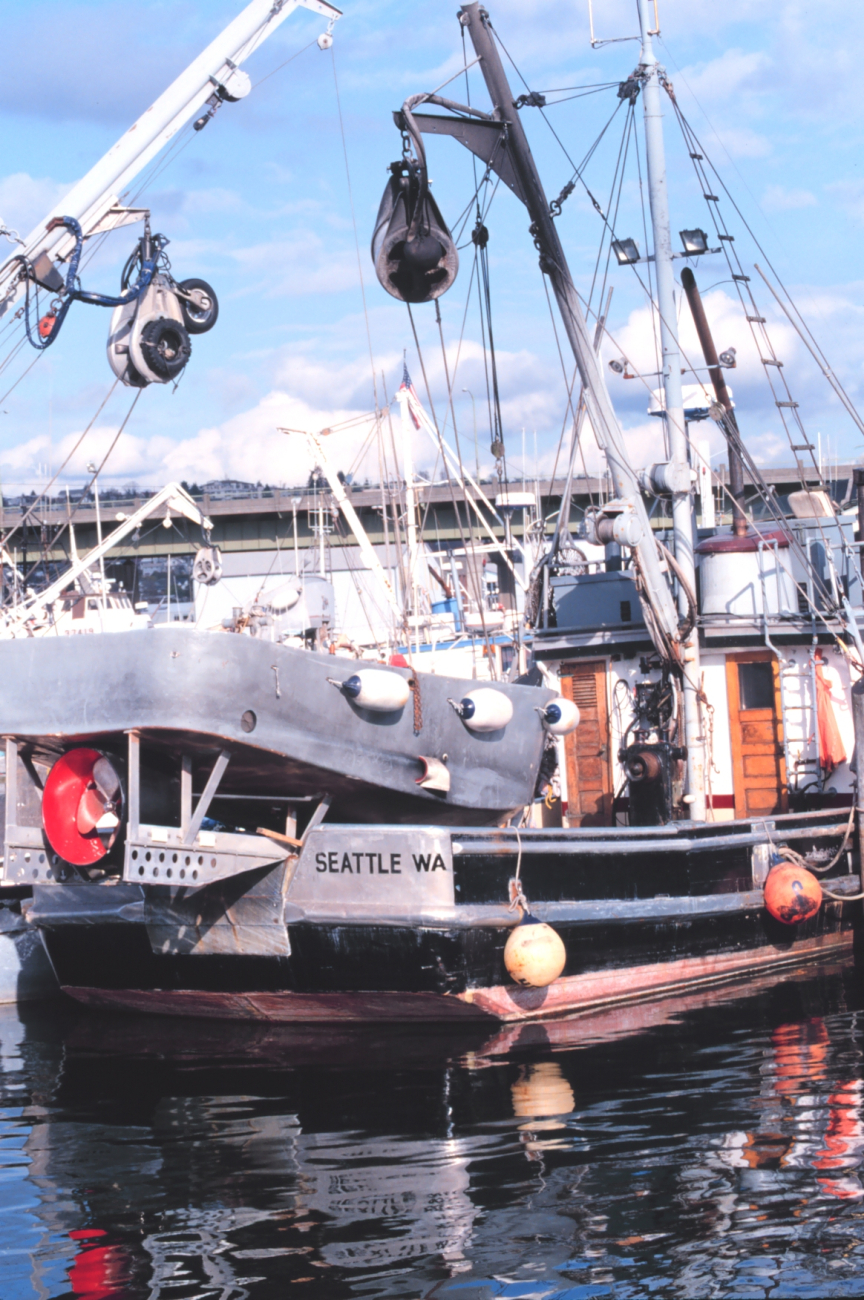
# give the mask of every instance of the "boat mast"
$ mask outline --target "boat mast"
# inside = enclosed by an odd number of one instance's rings
[[[623,540],[636,551],[645,582],[644,599],[649,603],[662,638],[676,644],[678,639],[678,614],[658,553],[636,475],[628,460],[623,433],[607,391],[605,379],[591,341],[554,220],[521,123],[485,10],[475,1],[463,5],[458,16],[469,33],[493,106],[493,120],[505,123],[506,144],[532,224],[530,230],[540,251],[541,268],[550,280],[583,386],[586,411],[597,441],[606,458],[617,495],[628,502],[636,518],[638,537]]]
[[[418,550],[415,485],[412,440],[412,424],[409,409],[409,396],[407,387],[404,382],[397,394],[400,406],[403,461],[405,478],[406,526],[408,553],[408,588],[407,597],[409,613],[408,640],[410,645],[412,618],[419,648],[418,569]]]
[[[639,76],[642,84],[648,180],[661,341],[665,416],[671,467],[672,507],[675,557],[692,594],[696,589],[688,437],[683,408],[680,353],[676,330],[677,319],[663,131],[661,78],[666,77],[654,54],[648,13],[650,0],[637,0],[642,43]],[[694,625],[683,648],[683,697],[688,776],[687,799],[692,820],[705,821],[706,815],[703,733],[699,701],[700,673],[698,629]],[[688,594],[679,582],[678,599],[682,620],[688,616]]]
[[[506,123],[506,146],[532,221],[531,230],[541,254],[541,266],[551,282],[584,389],[586,411],[598,443],[605,455],[616,493],[630,503],[642,533],[633,545],[644,579],[644,598],[650,605],[662,637],[672,643],[681,657],[684,673],[685,729],[688,752],[688,789],[686,797],[693,820],[705,820],[704,763],[698,700],[699,675],[698,644],[692,632],[685,646],[679,642],[679,617],[667,578],[661,565],[635,472],[630,464],[621,427],[610,401],[603,374],[592,344],[551,211],[497,50],[486,11],[475,0],[460,9],[460,22],[468,29],[493,105],[493,119]],[[690,511],[690,480],[680,387],[680,362],[670,365],[671,348],[679,357],[674,332],[670,331],[665,369],[667,381],[677,375],[678,386],[673,408],[678,417],[668,420],[676,435],[675,452],[686,488],[673,497],[677,557],[692,583],[693,557]],[[658,166],[654,148],[657,211],[652,191],[652,212],[655,216],[655,241],[658,221],[666,226],[665,242],[658,240],[658,280],[661,243],[668,259],[669,275],[660,309],[665,322],[674,323],[674,295],[664,169]],[[645,24],[643,20],[643,52],[646,62],[646,115],[650,111],[652,133],[660,128],[659,78]],[[647,85],[653,80],[654,95],[648,98]],[[644,21],[645,0],[640,0],[640,13]],[[682,591],[685,618],[689,612]],[[662,135],[658,136],[662,165]]]

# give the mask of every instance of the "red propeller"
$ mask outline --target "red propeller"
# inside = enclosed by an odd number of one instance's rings
[[[124,810],[120,776],[112,758],[98,751],[86,747],[69,751],[54,763],[45,784],[42,801],[43,826],[51,847],[64,860],[74,865],[85,866],[93,865],[105,857],[115,842],[121,827]]]

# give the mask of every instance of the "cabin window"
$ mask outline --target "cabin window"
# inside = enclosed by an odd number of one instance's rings
[[[90,610],[98,610],[99,606],[98,600],[94,599],[89,599],[87,603],[87,608]]]
[[[773,709],[775,704],[775,689],[773,668],[771,662],[744,662],[738,664],[740,710]]]

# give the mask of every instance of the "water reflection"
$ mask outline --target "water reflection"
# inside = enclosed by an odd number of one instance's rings
[[[6,1230],[0,1248],[0,1293],[5,1297],[85,1297],[89,1300],[269,1300],[293,1285],[310,1297],[489,1297],[861,1295],[864,1266],[864,1127],[859,1013],[864,995],[857,975],[834,969],[574,1019],[484,1032],[288,1030],[276,1027],[100,1017],[62,1006],[0,1011],[0,1208]]]

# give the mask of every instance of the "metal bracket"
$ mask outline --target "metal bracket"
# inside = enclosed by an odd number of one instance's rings
[[[262,836],[225,832],[197,832],[197,843],[186,843],[179,828],[151,825],[141,825],[136,840],[128,839],[125,847],[123,880],[130,883],[178,886],[195,889],[260,868],[274,865],[284,860],[287,853],[272,841]]]
[[[229,762],[231,756],[230,751],[222,750],[216,761],[194,812],[191,816],[183,841],[184,847],[193,845]]]
[[[421,133],[452,136],[496,173],[524,204],[525,196],[507,147],[507,131],[505,123],[494,121],[472,120],[435,114],[412,113],[413,119]],[[399,126],[400,113],[394,116]]]

